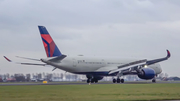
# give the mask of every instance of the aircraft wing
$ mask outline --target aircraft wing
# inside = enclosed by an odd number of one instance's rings
[[[156,59],[147,61],[146,64],[149,65],[163,61],[168,59],[168,57],[169,59],[171,55],[168,49],[167,51],[167,56],[163,58]]]
[[[7,61],[19,64],[26,65],[33,65],[42,66],[46,66],[48,64],[42,64],[30,63],[26,63],[14,62],[5,56],[4,57]],[[25,57],[21,57],[19,58],[23,58]],[[28,59],[30,58],[25,58]],[[32,60],[31,58],[30,60]]]
[[[119,72],[117,73],[122,72],[123,74],[123,70],[125,74],[125,72],[128,73],[129,73],[129,71],[137,70],[142,68],[142,67],[157,63],[162,61],[166,60],[171,56],[169,50],[167,50],[167,56],[163,58],[156,59],[152,60],[145,60],[147,59],[132,62],[130,63],[119,66],[118,67],[117,69],[111,70],[110,70],[108,74],[110,75]]]
[[[109,75],[114,74],[112,73],[116,73],[120,71],[130,71],[135,70],[139,67],[141,67],[145,65],[146,65],[147,60],[145,58],[144,60],[140,60],[136,61],[126,64],[119,66],[118,65],[118,69],[111,70],[109,73]]]

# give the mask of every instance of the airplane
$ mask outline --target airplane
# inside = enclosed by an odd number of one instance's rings
[[[54,42],[46,28],[43,26],[38,26],[47,57],[48,58],[36,59],[29,58],[23,57],[18,57],[20,58],[38,61],[40,61],[44,63],[42,64],[28,63],[22,63],[16,62],[14,63],[25,65],[34,65],[43,66],[50,65],[54,67],[53,71],[58,68],[59,69],[64,70],[64,71],[76,74],[81,74],[86,75],[87,79],[87,83],[96,83],[100,80],[102,80],[104,76],[112,76],[114,77],[112,81],[114,83],[124,83],[124,79],[122,77],[126,75],[136,75],[140,78],[146,80],[152,80],[155,84],[156,80],[156,76],[162,72],[162,71],[160,64],[158,63],[167,60],[171,55],[168,49],[167,51],[167,55],[166,57],[152,60],[142,59],[123,59],[109,58],[97,57],[77,56],[68,56],[64,54],[61,53],[61,52]],[[4,57],[5,59],[10,62],[14,62],[5,56]]]

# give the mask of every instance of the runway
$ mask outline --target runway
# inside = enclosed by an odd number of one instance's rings
[[[45,83],[45,84],[41,82],[23,82],[25,83],[21,82],[19,83],[0,83],[0,86],[16,86],[20,85],[18,86],[25,85],[90,85],[88,83],[84,82],[53,82]],[[129,82],[131,81],[127,81],[124,83],[118,83],[106,82],[92,83],[91,84],[91,85],[104,84],[155,84],[149,81],[135,81]],[[180,83],[180,81],[159,81],[155,83],[157,83],[163,84],[163,83],[167,84],[168,83]]]

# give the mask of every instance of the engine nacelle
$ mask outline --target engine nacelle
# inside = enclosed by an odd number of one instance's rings
[[[138,76],[139,78],[148,80],[149,79],[153,79],[154,78],[156,74],[154,70],[151,68],[144,68],[140,71],[142,72],[138,74]]]

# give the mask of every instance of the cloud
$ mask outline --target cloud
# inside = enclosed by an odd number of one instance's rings
[[[9,0],[0,0],[0,34],[1,32],[0,43],[1,49],[0,51],[1,55],[16,56],[15,55],[39,58],[46,57],[37,26],[42,25],[46,26],[52,37],[63,53],[69,55],[77,55],[79,54],[101,56],[129,57],[138,58],[146,58],[151,59],[166,56],[165,50],[168,49],[172,52],[172,57],[167,61],[162,63],[163,70],[171,75],[180,75],[175,71],[180,65],[178,61],[180,48],[178,44],[180,39],[179,31],[180,19],[180,15],[178,11],[180,10],[180,1],[176,0],[112,0],[75,0],[77,1],[69,0],[55,0],[51,1],[47,0],[15,0],[17,1]],[[42,72],[46,69],[32,69],[31,67],[24,68],[24,66],[15,65],[11,65],[2,58],[2,62],[0,65],[4,72],[14,71],[11,72],[28,72],[32,70],[32,72]],[[9,69],[5,68],[9,66]]]

